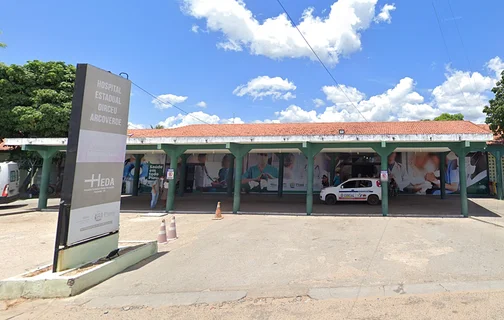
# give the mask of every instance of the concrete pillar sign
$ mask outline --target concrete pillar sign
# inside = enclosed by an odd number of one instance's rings
[[[76,250],[87,257],[92,261],[102,257],[100,252],[85,252],[79,244],[90,239],[104,241],[100,249],[112,251],[118,247],[118,240],[119,222],[124,161],[126,150],[131,82],[125,78],[87,64],[77,64],[75,86],[73,97],[62,192],[58,220],[53,271],[59,271],[63,268],[71,267],[83,263],[68,256]]]
[[[389,200],[388,192],[388,188],[389,182],[387,181],[381,181],[382,198],[381,202],[382,206],[382,214],[383,216],[387,216],[389,212],[388,200]],[[388,152],[384,152],[380,154],[381,160],[381,171],[388,171],[388,163],[387,161],[389,153]]]

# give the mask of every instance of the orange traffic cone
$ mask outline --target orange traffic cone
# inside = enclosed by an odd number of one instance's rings
[[[167,236],[167,240],[176,240],[177,238],[176,225],[175,220],[175,216],[172,216],[171,222],[169,227]]]
[[[158,235],[158,244],[162,244],[167,243],[167,238],[166,229],[165,220],[163,219],[161,223],[160,229]]]
[[[223,219],[222,212],[221,214],[220,201],[219,203],[218,201],[217,206],[215,213],[215,218],[214,216],[213,220],[219,220]]]

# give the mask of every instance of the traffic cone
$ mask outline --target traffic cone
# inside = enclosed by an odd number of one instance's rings
[[[221,214],[220,201],[219,203],[218,201],[217,206],[215,213],[215,216],[213,220],[219,220],[223,219],[222,212]]]
[[[163,219],[161,223],[160,229],[158,235],[158,244],[162,244],[167,243],[167,238],[166,229],[165,220]]]
[[[171,222],[169,227],[167,236],[167,240],[176,240],[177,238],[176,225],[175,220],[175,216],[172,216]]]

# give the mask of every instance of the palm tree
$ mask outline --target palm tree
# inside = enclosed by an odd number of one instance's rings
[[[158,124],[155,126],[150,125],[151,129],[165,129],[163,125],[159,124]]]

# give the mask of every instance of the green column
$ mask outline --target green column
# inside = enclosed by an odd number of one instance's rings
[[[56,152],[48,151],[38,151],[43,160],[42,169],[42,173],[40,187],[38,203],[38,210],[47,209],[48,194],[47,193],[49,185],[50,174],[52,162],[52,159]]]
[[[281,154],[278,154],[279,160],[279,166],[278,185],[278,197],[281,198],[283,197],[283,190],[284,170],[284,166],[285,158],[283,153],[279,153]]]
[[[458,152],[459,175],[460,196],[461,204],[461,213],[464,217],[468,217],[468,197],[467,193],[466,160],[466,153],[465,149],[462,149],[462,151]]]
[[[185,188],[186,173],[187,165],[187,160],[189,156],[188,154],[182,154],[181,157],[180,180],[179,178],[179,191],[178,193],[180,197],[184,196]]]
[[[230,154],[230,167],[228,172],[227,183],[227,194],[228,196],[232,196],[233,190],[234,172],[235,162],[235,158],[234,156]]]
[[[139,178],[140,172],[141,162],[143,155],[141,154],[136,154],[134,155],[135,159],[134,175],[133,180],[133,190],[132,195],[134,196],[138,196],[139,192]]]
[[[306,205],[306,209],[307,215],[311,215],[313,210],[313,189],[314,167],[314,155],[312,154],[307,157],[307,184]]]
[[[503,187],[502,166],[502,156],[500,151],[496,151],[492,154],[494,154],[496,167],[496,185],[497,197],[499,200],[503,200]]]
[[[335,169],[336,163],[336,156],[338,156],[334,153],[331,153],[330,158],[331,158],[330,167],[330,178],[329,176],[330,181],[330,185],[332,186],[334,181],[336,168]]]
[[[383,216],[387,216],[389,212],[388,199],[389,201],[388,192],[388,181],[381,181],[382,201],[381,199],[382,209],[382,214]],[[388,169],[388,164],[387,160],[389,155],[390,154],[386,152],[382,152],[381,154],[380,152],[381,164],[381,171],[387,171]]]
[[[243,165],[243,156],[242,154],[238,154],[237,156],[236,154],[236,164],[234,180],[234,188],[233,209],[233,213],[237,214],[240,209],[240,205],[241,185],[241,181]]]
[[[169,186],[166,205],[166,212],[168,212],[173,211],[174,207],[174,202],[176,190],[177,168],[177,166],[178,158],[180,154],[175,151],[169,151],[168,154],[170,158],[170,169],[174,169],[174,175],[173,179],[169,180]]]
[[[440,163],[440,195],[441,199],[445,199],[446,197],[446,185],[445,187],[446,179],[446,153],[439,153]]]

